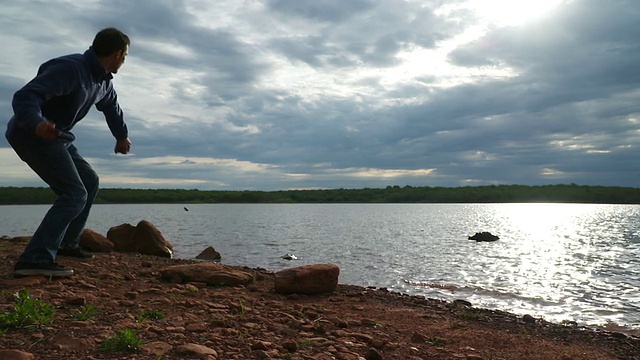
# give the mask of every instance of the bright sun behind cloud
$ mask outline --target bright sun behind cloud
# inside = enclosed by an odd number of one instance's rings
[[[557,6],[565,0],[471,0],[466,4],[472,9],[476,11],[477,15],[498,26],[516,26],[546,15]]]

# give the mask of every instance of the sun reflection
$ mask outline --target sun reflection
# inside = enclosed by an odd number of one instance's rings
[[[519,289],[520,295],[535,300],[540,306],[550,301],[558,303],[568,301],[566,294],[566,287],[575,286],[580,289],[580,285],[591,280],[596,264],[589,263],[586,259],[595,249],[585,242],[581,244],[579,250],[588,256],[584,258],[576,257],[576,234],[580,234],[580,229],[583,219],[590,218],[592,212],[597,208],[581,204],[541,204],[506,204],[498,208],[497,216],[503,220],[503,226],[511,230],[509,248],[504,250],[509,254],[512,269],[506,272],[504,268],[495,270],[501,272],[507,283]],[[576,262],[583,262],[579,272],[568,272]],[[504,267],[504,263],[497,265]]]

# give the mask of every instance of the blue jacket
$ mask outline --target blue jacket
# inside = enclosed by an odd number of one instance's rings
[[[84,54],[73,54],[60,57],[50,60],[41,65],[38,71],[37,76],[14,94],[12,105],[15,113],[8,125],[8,131],[14,130],[21,130],[30,134],[34,134],[36,125],[45,118],[55,123],[57,128],[63,132],[61,137],[75,138],[70,131],[77,122],[84,118],[93,105],[104,114],[110,131],[117,140],[128,138],[128,130],[124,120],[123,113],[117,101],[117,95],[113,87],[111,74],[106,71],[99,61],[93,49],[89,48]]]

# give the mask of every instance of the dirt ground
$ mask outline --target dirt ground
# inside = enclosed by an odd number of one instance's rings
[[[274,274],[261,269],[242,268],[255,273],[256,281],[247,287],[211,287],[204,284],[177,284],[161,279],[160,270],[168,266],[192,261],[122,253],[100,253],[95,260],[85,262],[59,258],[59,263],[76,271],[74,277],[63,279],[37,277],[13,278],[12,266],[25,245],[25,239],[0,239],[0,317],[15,312],[15,293],[27,289],[31,297],[55,308],[52,322],[25,326],[0,327],[0,359],[281,359],[367,359],[464,359],[477,360],[518,359],[563,360],[576,359],[640,359],[640,339],[618,333],[567,325],[553,324],[534,318],[475,308],[463,301],[449,302],[404,295],[379,289],[340,285],[335,293],[319,295],[281,295],[274,292]],[[126,328],[141,344],[124,352],[107,347]]]

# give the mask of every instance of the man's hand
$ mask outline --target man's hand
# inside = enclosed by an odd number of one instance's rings
[[[45,119],[38,124],[35,129],[35,133],[38,137],[49,140],[52,140],[57,138],[59,134],[59,130],[57,129],[55,124],[51,121]]]
[[[114,150],[115,153],[127,154],[130,150],[131,146],[131,142],[128,138],[124,138],[126,139],[118,140],[116,143]]]

